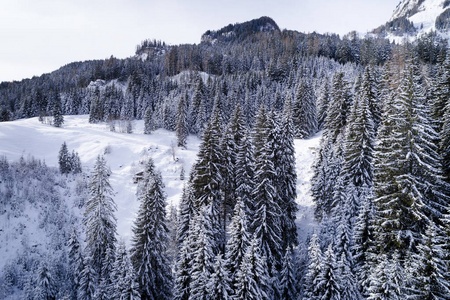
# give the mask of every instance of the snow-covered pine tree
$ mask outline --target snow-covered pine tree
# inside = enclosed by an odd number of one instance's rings
[[[249,226],[248,208],[242,199],[239,197],[235,207],[233,218],[229,226],[229,238],[226,247],[226,267],[230,277],[230,281],[234,291],[236,288],[236,276],[244,258],[247,248],[250,243]]]
[[[297,87],[294,101],[292,105],[292,121],[296,138],[307,138],[317,132],[318,125],[317,124],[316,99],[310,80],[304,78]]]
[[[397,250],[401,258],[416,245],[425,231],[427,220],[437,222],[444,211],[445,200],[445,185],[443,184],[438,157],[433,139],[433,130],[427,118],[427,111],[424,100],[424,92],[417,78],[416,68],[410,62],[402,73],[402,80],[398,92],[392,101],[387,102],[378,136],[377,150],[374,159],[375,163],[374,176],[375,207],[378,218],[377,223],[376,237],[377,253],[392,253]]]
[[[417,246],[418,250],[417,254],[413,255],[413,260],[411,272],[413,276],[412,279],[413,283],[409,292],[412,296],[413,299],[450,299],[450,284],[448,281],[447,267],[444,260],[446,254],[441,247],[442,243],[437,226],[433,223],[429,223],[421,241],[419,245]]]
[[[440,144],[440,153],[442,153],[442,159],[443,157],[442,163],[445,180],[450,184],[450,100],[448,100],[445,108],[445,112],[443,116],[443,121],[442,128],[440,136],[441,141]]]
[[[231,116],[231,118],[225,129],[221,140],[220,147],[223,152],[223,160],[221,164],[221,178],[222,176],[221,188],[223,196],[223,200],[222,223],[227,224],[231,218],[236,201],[238,197],[237,189],[237,175],[236,171],[237,167],[237,158],[239,149],[245,128],[245,127],[241,113],[241,109],[239,104],[237,104]]]
[[[80,286],[81,276],[84,268],[83,259],[82,248],[80,244],[78,232],[74,226],[67,245],[69,250],[68,254],[69,262],[69,268],[72,280],[72,289],[71,293],[72,297],[76,299],[78,290]]]
[[[126,249],[125,243],[122,240],[118,245],[116,252],[112,275],[113,286],[112,291],[112,299],[119,299],[136,300],[141,299],[140,295],[138,282],[136,281],[134,269],[132,265],[131,261]]]
[[[213,271],[209,280],[207,287],[210,291],[210,295],[207,299],[216,300],[231,300],[233,291],[231,287],[231,282],[229,274],[226,267],[225,268],[226,262],[222,257],[222,253],[216,256]]]
[[[147,107],[146,111],[145,109],[144,120],[144,134],[152,134],[150,133],[154,130],[155,124],[154,126],[153,113],[151,107]]]
[[[225,246],[225,234],[223,220],[220,216],[223,215],[219,209],[223,209],[223,196],[221,190],[222,177],[221,173],[223,157],[223,152],[220,148],[221,128],[221,117],[217,108],[203,134],[203,140],[200,146],[197,160],[193,167],[193,171],[191,181],[195,201],[198,210],[210,204],[210,213],[209,218],[212,218],[212,223],[214,234],[214,238],[215,242],[213,246],[214,250],[214,255],[218,254],[220,249],[223,253]]]
[[[331,242],[324,254],[323,260],[320,265],[320,271],[317,276],[314,280],[313,284],[316,285],[316,289],[318,292],[318,299],[325,299],[336,300],[341,299],[341,292],[342,288],[339,284],[339,280],[340,276],[339,271],[337,267],[337,263]]]
[[[368,300],[397,300],[404,299],[405,295],[404,284],[405,286],[405,274],[399,258],[399,254],[396,250],[390,258],[385,254],[381,254],[378,260],[379,264],[375,268],[371,274]]]
[[[265,143],[259,154],[256,158],[255,173],[255,189],[253,195],[255,211],[251,227],[256,239],[258,239],[261,243],[262,256],[268,257],[267,265],[270,273],[273,265],[277,269],[281,267],[282,249],[281,223],[280,216],[282,212],[280,206],[279,196],[277,193],[277,175],[274,163],[274,158],[275,126],[268,124],[275,121],[267,119],[265,127],[255,129],[256,133],[265,132],[265,139]]]
[[[145,173],[145,182],[139,195],[140,205],[136,219],[134,223],[133,230],[132,247],[130,251],[130,255],[136,274],[142,299],[169,299],[171,296],[172,276],[167,256],[168,236],[168,230],[166,222],[166,197],[164,191],[164,185],[160,173],[156,171],[148,172]],[[146,169],[154,170],[153,166]],[[153,160],[149,160],[150,165]]]
[[[284,249],[298,245],[297,236],[297,227],[295,223],[298,209],[296,201],[297,196],[296,191],[297,177],[295,157],[294,136],[292,121],[291,111],[286,104],[281,120],[278,124],[279,126],[278,131],[276,155],[276,160],[275,164],[277,175],[277,188],[280,199],[281,216],[282,242],[281,247]]]
[[[367,297],[369,293],[368,289],[370,285],[369,279],[371,270],[375,267],[373,264],[373,256],[372,254],[374,242],[374,221],[375,223],[373,208],[372,195],[367,195],[362,198],[363,200],[360,206],[358,214],[355,221],[353,232],[353,248],[352,250],[353,254],[354,270],[357,276],[358,284],[361,290],[363,296]]]
[[[188,129],[187,112],[187,93],[186,91],[182,97],[181,95],[178,105],[177,113],[176,118],[176,128],[177,142],[177,146],[185,148],[186,146],[187,141],[186,141],[189,133]]]
[[[72,149],[71,160],[70,158],[71,166],[71,170],[73,174],[78,174],[82,172],[82,167],[80,158],[78,154],[78,152],[76,152],[73,150]]]
[[[293,263],[292,261],[293,257],[293,248],[288,248],[285,252],[282,268],[280,273],[281,277],[280,282],[280,289],[281,299],[286,300],[292,299],[296,299],[298,295],[297,296],[297,291],[296,276]]]
[[[344,79],[344,73],[336,73],[333,77],[332,84],[332,88],[330,94],[330,101],[327,112],[327,116],[325,120],[324,129],[324,135],[334,143],[337,139],[338,135],[342,133],[347,123],[347,118],[352,102],[351,94],[348,87],[348,83]]]
[[[347,300],[356,299],[361,299],[362,297],[360,293],[360,290],[358,282],[354,273],[352,270],[351,262],[347,260],[346,254],[342,253],[341,257],[337,262],[337,274],[339,274],[337,280],[338,284],[340,287],[340,299],[349,299]]]
[[[270,279],[269,276],[265,257],[261,256],[260,247],[259,248],[260,242],[256,237],[253,237],[251,242],[247,249],[246,254],[237,274],[237,284],[234,295],[234,299],[269,299],[271,292],[268,283]]]
[[[91,177],[91,181],[89,185],[89,198],[86,202],[86,207],[83,220],[86,230],[86,248],[85,255],[91,259],[92,266],[99,279],[106,278],[110,274],[103,274],[102,268],[107,258],[108,249],[115,251],[117,221],[114,214],[117,208],[113,198],[114,193],[109,181],[109,177],[111,172],[103,156],[98,156]]]
[[[62,109],[61,104],[61,99],[58,91],[55,91],[54,94],[55,99],[52,100],[54,101],[52,115],[53,113],[53,126],[56,127],[61,127],[64,122],[64,118]]]
[[[330,98],[330,90],[329,81],[327,77],[325,77],[324,79],[323,77],[323,82],[319,90],[319,91],[317,99],[317,114],[318,128],[320,131],[323,127],[326,119]]]
[[[254,212],[253,197],[252,195],[255,187],[254,176],[255,169],[254,152],[252,143],[249,132],[245,129],[242,136],[241,144],[238,150],[237,162],[236,169],[236,193],[243,203],[247,210],[246,213],[249,220],[252,220]]]
[[[68,150],[66,142],[64,142],[61,147],[59,153],[58,157],[59,169],[61,174],[67,174],[71,172],[72,171],[72,167],[70,154]]]
[[[96,294],[96,290],[98,279],[98,275],[94,269],[93,260],[91,256],[86,256],[84,260],[84,268],[81,274],[79,287],[77,297],[81,300],[91,300],[96,299],[95,294]]]
[[[56,299],[57,290],[55,284],[54,277],[47,263],[45,257],[40,263],[39,267],[37,271],[37,278],[35,290],[37,300],[38,299],[44,299],[49,300]]]
[[[203,208],[202,213],[197,216],[197,226],[199,226],[198,235],[196,238],[196,243],[192,245],[191,249],[193,257],[191,268],[191,279],[189,287],[190,291],[190,299],[206,299],[211,296],[210,291],[207,285],[214,270],[214,261],[215,257],[214,248],[215,244],[214,233],[212,229],[214,221],[210,217],[210,209],[211,203]]]

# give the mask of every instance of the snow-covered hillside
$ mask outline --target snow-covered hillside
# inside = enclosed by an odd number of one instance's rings
[[[94,164],[96,157],[100,154],[104,154],[112,173],[110,181],[116,194],[114,198],[118,206],[117,218],[118,222],[118,232],[121,238],[129,241],[133,221],[139,205],[135,195],[137,186],[133,181],[133,176],[143,169],[143,164],[148,157],[152,157],[156,166],[162,173],[168,197],[168,204],[178,205],[181,195],[184,181],[180,180],[180,173],[183,167],[187,179],[191,167],[195,161],[200,141],[195,135],[188,138],[187,149],[176,148],[176,138],[175,133],[160,129],[149,135],[143,135],[143,121],[135,121],[133,134],[111,132],[106,123],[90,124],[86,116],[65,116],[65,122],[62,128],[56,128],[39,122],[37,118],[23,119],[10,122],[0,122],[0,156],[4,156],[11,161],[15,161],[22,157],[32,156],[45,162],[49,166],[58,167],[58,153],[63,142],[67,143],[69,151],[75,150],[79,155],[84,169],[89,170]],[[309,192],[312,173],[311,167],[319,144],[320,134],[308,140],[295,140],[298,180],[297,191],[300,208],[298,221],[308,227],[313,222],[311,211],[313,203]],[[304,226],[300,226],[300,230],[304,231]]]
[[[448,1],[442,0],[403,0],[398,5],[389,21],[392,22],[399,19],[404,18],[412,22],[417,31],[416,34],[417,36],[434,31],[438,32],[445,38],[450,37],[447,28],[437,28],[437,21],[440,17],[440,22],[443,22],[448,19],[444,13],[448,8],[449,4]],[[396,36],[395,33],[390,33],[388,37],[396,40],[401,41],[401,37]]]

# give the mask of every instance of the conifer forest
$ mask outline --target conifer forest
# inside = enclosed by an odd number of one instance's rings
[[[51,73],[29,79],[0,83],[0,122],[34,117],[46,125],[64,128],[65,115],[88,115],[90,124],[105,123],[110,131],[133,132],[133,121],[144,120],[144,134],[149,135],[162,128],[176,134],[176,149],[188,148],[191,135],[201,140],[195,162],[185,175],[184,168],[179,176],[185,182],[181,198],[176,208],[168,205],[164,178],[151,157],[145,161],[138,179],[135,199],[139,204],[128,242],[118,235],[116,194],[111,184],[112,176],[106,153],[99,153],[92,168],[84,167],[77,149],[71,149],[66,143],[57,145],[59,168],[51,167],[37,157],[23,157],[16,162],[0,156],[0,234],[7,234],[9,223],[39,211],[39,227],[47,233],[43,247],[22,241],[17,255],[0,266],[0,299],[179,299],[450,299],[450,53],[447,40],[434,32],[420,36],[416,40],[397,43],[377,34],[362,37],[354,32],[343,36],[282,30],[268,16],[251,21],[205,32],[199,44],[167,45],[162,41],[146,40],[136,47],[136,55],[125,59],[114,58],[70,63]],[[311,190],[314,222],[305,229],[298,219],[297,178],[294,140],[322,136],[312,169]],[[12,235],[28,230],[25,222]]]

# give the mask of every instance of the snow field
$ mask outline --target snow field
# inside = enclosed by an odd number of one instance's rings
[[[22,156],[26,157],[31,156],[44,161],[49,166],[58,167],[58,154],[62,144],[65,140],[70,153],[73,149],[79,154],[84,171],[89,171],[93,166],[98,155],[104,155],[112,172],[110,182],[115,192],[114,199],[118,208],[117,214],[119,237],[129,242],[132,234],[131,229],[139,204],[136,195],[136,185],[133,181],[133,176],[144,168],[145,163],[149,157],[153,158],[156,168],[162,173],[168,204],[178,206],[181,196],[184,183],[188,179],[190,170],[196,159],[201,140],[194,136],[189,136],[186,149],[177,148],[175,133],[160,128],[148,136],[143,134],[144,125],[142,120],[134,122],[133,134],[129,134],[110,131],[107,123],[89,124],[87,115],[80,116],[65,116],[63,125],[60,129],[40,123],[37,118],[32,118],[0,123],[0,156],[6,156],[9,161],[16,161]],[[321,134],[318,134],[308,140],[295,140],[297,173],[298,178],[297,187],[297,199],[300,209],[298,215],[300,231],[307,231],[310,226],[314,224],[312,212],[313,202],[310,193],[310,182],[312,175],[312,166],[315,154],[318,150]],[[185,181],[180,180],[180,172],[183,167],[185,172]],[[299,232],[300,236],[305,235]]]

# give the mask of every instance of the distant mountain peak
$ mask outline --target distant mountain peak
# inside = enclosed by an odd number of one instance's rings
[[[413,36],[417,36],[434,31],[447,38],[450,34],[450,0],[403,0],[396,7],[390,20],[385,24],[374,30],[375,33],[383,33],[392,37]]]
[[[260,32],[267,32],[280,31],[279,27],[274,20],[267,16],[263,16],[263,17],[242,23],[230,24],[226,26],[219,30],[208,30],[202,35],[201,42],[211,42],[217,40],[221,40],[228,41],[236,39],[241,40],[252,34]]]

